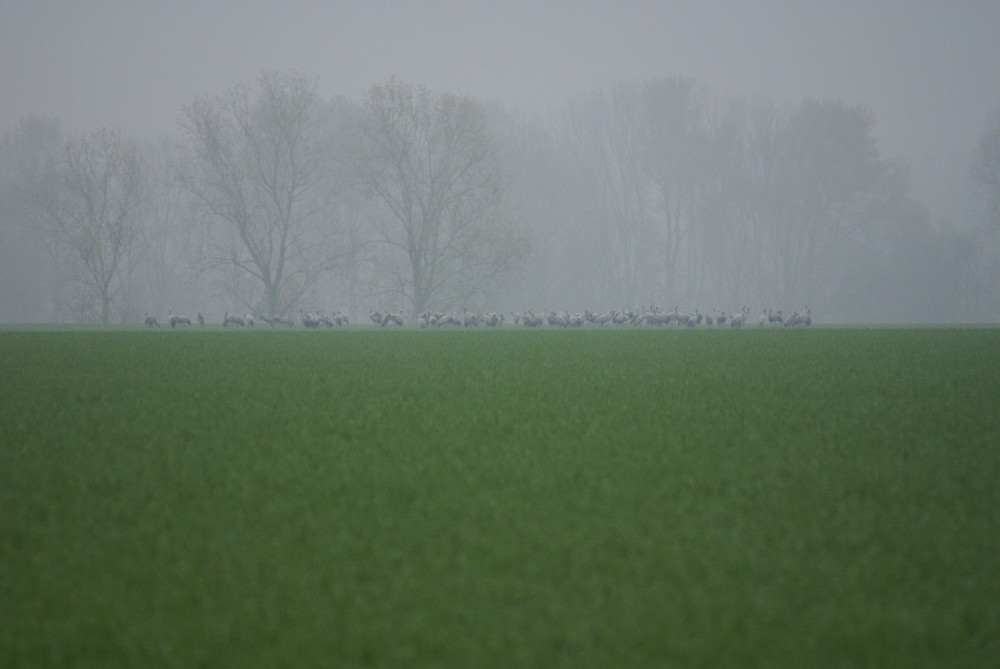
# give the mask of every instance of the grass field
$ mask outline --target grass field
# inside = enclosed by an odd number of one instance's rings
[[[203,666],[686,667],[986,667],[1000,655],[1000,328],[953,328],[764,330],[380,331],[358,328],[341,331],[0,330],[0,665],[7,667]]]

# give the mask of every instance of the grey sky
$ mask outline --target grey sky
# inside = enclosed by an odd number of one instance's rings
[[[804,97],[826,97],[868,105],[876,112],[883,153],[907,156],[918,164],[969,151],[1000,95],[1000,3],[995,0],[794,2],[651,1],[557,2],[510,0],[503,2],[380,1],[356,2],[285,0],[203,0],[199,2],[0,0],[0,129],[7,129],[27,112],[53,115],[72,131],[85,131],[104,125],[119,125],[130,132],[151,137],[174,129],[180,108],[198,95],[219,93],[265,69],[292,69],[318,77],[323,94],[360,97],[369,86],[395,75],[409,82],[499,100],[528,112],[555,109],[572,97],[620,79],[637,80],[680,74],[696,78],[716,93],[758,95],[790,108]]]

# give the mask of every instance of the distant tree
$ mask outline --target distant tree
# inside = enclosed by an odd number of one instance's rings
[[[610,294],[615,288],[604,285],[612,264],[600,256],[607,251],[603,220],[593,212],[593,186],[587,175],[590,168],[582,159],[583,153],[574,150],[573,132],[559,124],[566,118],[554,119],[551,125],[543,125],[514,117],[506,139],[510,169],[510,206],[513,218],[530,241],[526,256],[504,286],[502,293],[507,307],[522,310],[528,305],[578,305],[582,308],[591,308],[597,299],[603,303],[617,298]]]
[[[900,166],[882,159],[873,132],[874,116],[867,108],[830,100],[805,100],[791,117],[787,125],[785,185],[774,184],[782,190],[781,213],[775,220],[780,224],[772,229],[772,243],[784,304],[800,304],[803,299],[818,298],[821,287],[819,280],[841,246],[861,229],[879,219],[887,207],[894,206],[905,193],[908,186],[907,173]]]
[[[432,92],[393,79],[389,83],[372,87],[360,108],[359,143],[354,156],[356,173],[362,192],[382,206],[384,215],[376,215],[374,226],[376,241],[388,252],[377,254],[377,261],[391,290],[410,303],[415,314],[433,306],[461,306],[481,295],[506,274],[523,252],[524,246],[505,219],[503,205],[506,193],[501,140],[491,107],[470,98]]]
[[[735,98],[712,106],[706,121],[706,144],[692,217],[693,227],[690,241],[701,260],[702,270],[693,274],[697,281],[693,291],[698,301],[710,295],[716,303],[734,307],[759,301],[759,285],[763,253],[762,237],[756,224],[759,219],[759,204],[754,198],[752,129],[754,116],[766,114],[766,110],[753,108],[744,100]]]
[[[239,85],[223,96],[199,98],[183,110],[181,123],[186,140],[187,159],[181,170],[181,181],[194,197],[197,209],[208,224],[204,231],[207,263],[230,272],[231,285],[251,283],[258,297],[244,298],[273,314],[285,314],[296,305],[319,278],[335,267],[342,254],[331,238],[331,223],[327,217],[333,186],[330,180],[330,147],[327,138],[327,106],[320,101],[314,79],[292,74],[263,71],[253,84]]]
[[[602,303],[613,305],[634,305],[653,300],[663,258],[654,250],[653,219],[662,220],[653,209],[657,203],[656,193],[646,173],[644,159],[649,159],[645,119],[638,85],[619,82],[609,89],[600,89],[569,108],[567,116],[568,133],[576,150],[573,162],[583,167],[587,186],[586,193],[587,211],[581,215],[588,225],[584,237],[592,240],[591,255],[583,265],[584,272],[599,282],[594,292],[603,298]],[[581,239],[577,239],[571,248],[578,259],[582,256]]]
[[[197,280],[196,266],[197,254],[200,244],[196,226],[189,215],[191,207],[191,197],[176,177],[180,173],[181,159],[177,144],[170,138],[149,145],[151,185],[148,200],[147,221],[144,227],[142,267],[141,273],[144,279],[144,308],[151,313],[165,314],[171,310],[185,312],[194,309],[194,303],[202,300],[205,296]]]
[[[697,248],[689,238],[694,227],[693,215],[697,205],[708,141],[705,125],[706,113],[706,95],[693,78],[672,77],[667,79],[648,81],[643,86],[641,94],[644,128],[643,139],[646,169],[659,194],[660,222],[657,227],[662,250],[660,263],[663,273],[663,290],[666,295],[676,296],[678,283],[684,276],[681,269],[686,269],[689,298],[695,273],[702,264],[695,255]]]
[[[1000,105],[993,112],[986,128],[980,138],[973,160],[971,173],[973,180],[974,192],[983,205],[986,220],[990,227],[1000,230]]]
[[[56,180],[43,198],[46,223],[66,261],[63,266],[76,289],[70,292],[71,307],[80,319],[111,323],[116,308],[126,308],[124,303],[142,235],[143,217],[147,194],[147,156],[137,141],[124,137],[120,130],[105,128],[66,144],[63,158],[56,168]]]
[[[733,308],[754,303],[795,308],[832,301],[852,238],[894,213],[908,188],[908,172],[903,165],[881,158],[873,132],[874,116],[865,108],[828,100],[805,100],[791,115],[777,112],[771,105],[713,98],[691,78],[675,77],[601,91],[571,110],[569,125],[575,161],[587,176],[588,189],[584,197],[590,207],[580,218],[593,218],[579,244],[583,251],[597,245],[603,254],[584,257],[592,276],[603,283],[596,295],[622,295],[627,301],[646,294],[652,302],[667,300],[669,304],[705,305],[706,297]]]

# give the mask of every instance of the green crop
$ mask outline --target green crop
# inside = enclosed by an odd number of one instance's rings
[[[0,666],[294,666],[613,667],[990,666],[1000,653],[1000,330],[988,328],[663,330],[305,331],[190,330],[0,331]]]

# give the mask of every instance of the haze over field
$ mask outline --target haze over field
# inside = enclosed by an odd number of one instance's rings
[[[129,132],[149,136],[175,129],[179,108],[197,95],[214,93],[254,77],[260,69],[293,69],[318,76],[323,93],[356,96],[394,75],[417,84],[499,100],[532,111],[552,111],[573,97],[618,80],[642,80],[678,74],[693,77],[719,91],[769,97],[791,106],[804,97],[828,98],[869,105],[877,115],[876,133],[886,154],[905,154],[917,163],[969,152],[1000,94],[1000,4],[988,0],[863,2],[529,2],[189,2],[169,3],[97,2],[4,2],[0,17],[0,127],[8,128],[25,113],[52,114],[72,129],[84,131],[103,125],[120,125]]]
[[[929,223],[937,230],[967,230],[979,223],[969,181],[970,161],[1000,99],[1000,3],[971,0],[956,2],[545,2],[183,2],[175,3],[93,2],[0,2],[0,131],[8,132],[29,114],[53,117],[70,138],[107,126],[119,128],[127,135],[147,139],[177,136],[183,109],[197,99],[220,95],[268,70],[297,73],[316,78],[319,97],[362,101],[373,86],[395,79],[433,91],[493,102],[539,129],[566,124],[566,108],[623,82],[634,86],[675,76],[690,78],[722,100],[745,99],[752,105],[772,105],[782,119],[795,113],[804,100],[830,100],[873,112],[871,132],[882,159],[909,165],[909,196],[927,210]],[[943,319],[976,320],[975,311],[993,305],[980,286],[964,312],[953,312]],[[0,320],[11,320],[12,287],[0,287]],[[721,290],[688,293],[732,309]],[[840,306],[829,311],[843,318],[876,318],[875,308],[852,314]],[[546,308],[582,300],[555,292]],[[20,301],[18,308],[30,318],[57,307],[32,311]],[[774,296],[750,294],[755,309]],[[992,286],[995,274],[977,278],[978,285]],[[921,314],[906,313],[892,319],[925,320]],[[952,290],[927,300],[954,301]],[[500,303],[528,299],[523,290]],[[19,237],[7,231],[7,250]],[[977,260],[977,266],[993,266],[990,258]],[[978,237],[962,243],[984,246]],[[534,252],[548,247],[535,241]]]

